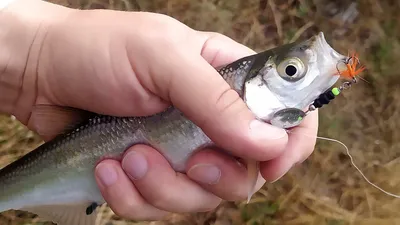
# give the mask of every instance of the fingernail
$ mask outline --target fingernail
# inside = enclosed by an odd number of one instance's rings
[[[268,124],[256,119],[257,120],[253,120],[250,124],[250,130],[251,134],[255,136],[257,138],[266,140],[267,139],[271,140],[275,139],[279,139],[282,138],[287,135],[286,130]]]
[[[288,172],[289,172],[289,171],[294,165],[293,163],[292,165],[286,168],[284,168],[280,176],[274,180],[270,182],[271,184],[274,183],[279,180]]]
[[[188,174],[189,177],[199,182],[209,184],[217,184],[221,176],[221,172],[219,168],[213,165],[207,164],[198,164],[189,169]]]
[[[105,163],[103,164],[99,164],[97,167],[97,175],[103,185],[107,187],[113,185],[117,180],[117,173],[115,169],[112,165],[109,165]]]
[[[271,184],[274,183],[282,178],[285,174],[285,173],[281,175],[281,176],[274,180],[270,182]]]
[[[127,172],[130,177],[135,180],[142,178],[147,172],[148,168],[148,164],[145,156],[141,153],[136,151],[132,151],[127,154],[122,161],[122,168],[123,168],[125,172]]]

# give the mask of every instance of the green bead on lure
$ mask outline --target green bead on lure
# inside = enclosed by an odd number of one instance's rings
[[[331,90],[334,95],[337,96],[340,94],[340,89],[336,87]]]

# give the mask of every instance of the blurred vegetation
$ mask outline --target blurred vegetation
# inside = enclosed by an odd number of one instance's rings
[[[356,163],[370,180],[388,191],[400,194],[400,148],[400,119],[400,88],[400,71],[397,67],[400,54],[400,0],[375,1],[371,0],[358,1],[344,0],[338,1],[316,0],[154,0],[52,0],[56,3],[75,8],[87,9],[92,8],[130,11],[137,10],[157,12],[170,15],[196,29],[220,32],[258,51],[264,50],[278,45],[309,37],[319,31],[324,32],[329,43],[336,49],[344,54],[353,49],[360,54],[360,61],[369,69],[361,76],[369,82],[360,82],[329,105],[320,111],[320,128],[319,135],[341,140],[348,145]],[[212,224],[220,225],[237,224],[255,225],[284,224],[303,225],[392,224],[400,224],[400,200],[386,195],[369,185],[351,165],[343,147],[335,143],[319,140],[312,156],[302,164],[294,168],[280,180],[272,184],[266,184],[248,205],[241,202],[223,204],[212,212],[182,215],[172,215],[167,221],[147,223],[126,222],[117,217],[104,205],[102,211],[102,225],[153,224],[161,225]],[[39,138],[16,121],[7,116],[1,116],[0,121],[0,167],[4,166],[41,143]],[[0,215],[0,224],[52,224],[42,222],[32,214],[10,211]]]

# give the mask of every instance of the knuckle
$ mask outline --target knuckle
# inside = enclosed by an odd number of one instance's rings
[[[210,36],[209,40],[213,39],[217,39],[222,40],[231,39],[225,35],[222,34],[217,32],[210,32]]]
[[[215,197],[210,201],[209,200],[208,204],[198,211],[208,212],[206,211],[211,211],[215,209],[221,204],[222,200],[221,198]]]
[[[216,39],[224,41],[227,40],[228,40],[232,39],[227,36],[223,34],[217,32],[211,31],[199,31],[202,33],[207,35],[208,36],[208,40],[214,40]]]
[[[143,203],[140,205],[136,203],[134,202],[136,201],[130,201],[128,202],[126,201],[121,204],[120,204],[113,206],[109,206],[112,210],[118,217],[132,220],[159,220],[163,218],[165,216],[166,212],[162,212],[157,209],[151,208],[150,210],[146,205],[144,208]]]
[[[308,144],[307,148],[304,149],[303,153],[300,157],[299,162],[300,163],[304,162],[313,152],[315,148],[315,143],[311,143],[314,141],[311,141],[309,145]]]
[[[240,189],[235,192],[234,193],[232,197],[232,200],[230,201],[241,201],[247,199],[247,194],[248,194],[246,190],[242,188],[243,189]]]
[[[222,199],[214,195],[204,195],[200,197],[192,197],[186,196],[181,192],[177,193],[173,193],[159,192],[160,193],[150,195],[146,200],[149,204],[155,207],[162,210],[175,212],[176,213],[185,213],[205,211],[209,211],[214,209],[221,203]],[[200,201],[196,201],[195,199],[201,199]]]
[[[272,160],[276,158],[281,156],[287,150],[288,138],[285,137],[285,139],[282,138],[282,139],[271,141],[268,144],[268,151],[266,151],[263,157],[264,160],[267,161]]]
[[[304,145],[300,146],[298,151],[299,153],[298,158],[298,162],[301,163],[307,159],[313,152],[315,148],[316,143],[316,139],[311,137],[308,137],[301,140],[304,144],[305,143]]]
[[[237,92],[230,88],[227,88],[220,93],[216,101],[216,104],[218,111],[223,112],[230,108],[233,105],[238,101],[240,100],[239,94]]]
[[[179,202],[172,193],[164,193],[163,191],[156,194],[148,196],[151,198],[147,199],[147,200],[150,204],[154,205],[156,208],[160,208],[163,209],[168,208],[175,202]]]
[[[225,90],[221,91],[217,98],[215,102],[215,104],[217,108],[217,113],[222,114],[224,114],[230,112],[237,112],[248,108],[244,107],[244,103],[242,99],[237,92],[229,87],[228,86]]]
[[[230,190],[226,190],[226,189],[223,191],[225,196],[223,197],[225,200],[232,201],[241,201],[247,199],[247,183],[245,182],[235,186],[231,186]]]
[[[186,36],[181,34],[187,34],[191,29],[188,27],[182,24],[176,19],[172,17],[165,15],[159,15],[154,19],[153,23],[155,27],[158,27],[157,31],[152,31],[154,32],[152,36],[157,38],[157,42],[158,41],[166,47],[182,45],[183,41],[187,41]],[[171,29],[172,26],[175,29]],[[161,33],[164,35],[159,35]]]
[[[140,207],[133,201],[127,200],[126,199],[118,202],[118,204],[114,205],[110,205],[110,207],[114,213],[118,216],[122,218],[136,219],[142,214],[139,212]]]

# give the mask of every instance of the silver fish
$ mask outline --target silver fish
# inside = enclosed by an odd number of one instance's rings
[[[86,216],[86,209],[94,203],[103,204],[104,200],[96,184],[93,173],[96,163],[103,157],[116,157],[121,155],[126,149],[135,144],[140,143],[151,145],[164,155],[176,171],[184,172],[185,164],[189,157],[198,149],[213,143],[201,129],[189,120],[176,108],[171,107],[161,113],[146,117],[115,117],[103,115],[96,115],[69,132],[60,135],[0,170],[0,212],[12,209],[28,211],[36,214],[43,218],[61,225],[94,225],[97,217],[96,211]],[[276,113],[286,109],[302,111],[339,79],[337,72],[337,63],[348,58],[334,50],[326,41],[323,34],[320,33],[304,41],[285,45],[240,59],[217,70],[232,88],[237,91],[257,118],[266,122],[274,121],[277,126],[287,127],[296,126],[298,121],[285,120]],[[249,189],[249,199],[254,193],[254,188],[259,172],[257,162],[248,161]]]

